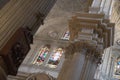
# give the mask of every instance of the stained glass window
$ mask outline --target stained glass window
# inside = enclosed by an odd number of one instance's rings
[[[116,75],[120,75],[120,60],[118,60],[116,65],[115,74]]]
[[[61,39],[65,40],[69,40],[70,36],[70,34],[68,30],[64,33],[64,34]]]
[[[58,49],[54,50],[50,57],[48,61],[48,64],[47,65],[51,68],[56,68],[59,63],[60,63],[60,59],[63,53],[63,49],[61,48],[56,48]]]
[[[42,62],[44,62],[46,57],[47,57],[47,55],[49,52],[49,48],[48,47],[44,47],[42,48],[41,48],[38,54],[33,63],[34,64],[40,65],[44,63]]]

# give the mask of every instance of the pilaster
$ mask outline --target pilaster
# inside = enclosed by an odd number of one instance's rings
[[[66,55],[65,61],[63,65],[62,69],[58,77],[58,80],[88,80],[88,79],[92,80],[94,75],[94,70],[97,66],[98,63],[99,65],[99,60],[100,54],[97,54],[99,53],[95,51],[96,47],[93,47],[88,44],[87,44],[83,42],[75,42],[77,43],[72,43],[71,45],[66,48],[65,57]],[[71,53],[71,50],[75,50],[73,51]]]
[[[60,73],[58,77],[58,80],[92,80],[94,79],[94,75],[96,70],[98,66],[98,65],[102,63],[102,56],[104,49],[112,45],[113,45],[113,40],[115,39],[112,39],[114,35],[114,24],[110,23],[109,24],[109,20],[103,18],[105,17],[104,14],[86,13],[76,13],[76,15],[72,17],[69,21],[70,39],[70,45],[64,50],[66,50],[65,54],[66,60],[64,64],[62,65],[64,66]],[[64,73],[65,75],[62,74]]]
[[[113,5],[113,1],[115,0],[94,0],[91,7],[90,8],[89,14],[90,13],[104,13],[105,14],[105,18],[108,19],[110,18],[111,13]]]

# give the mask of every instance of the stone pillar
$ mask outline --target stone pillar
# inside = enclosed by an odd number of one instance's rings
[[[110,75],[109,75],[111,67],[111,57],[112,53],[111,55],[112,51],[111,49],[113,48],[107,48],[106,50],[105,48],[104,54],[102,58],[103,59],[103,63],[99,66],[99,73],[98,71],[99,75],[99,76],[94,79],[99,79],[97,80],[101,79],[99,80],[106,79],[104,80],[110,79]]]
[[[114,64],[114,58],[112,56],[111,61],[110,67],[109,76],[108,76],[111,80],[113,78],[114,70],[115,65]]]
[[[111,17],[110,15],[111,22],[114,22],[115,24],[115,37],[114,44],[117,45],[118,45],[117,42],[117,40],[118,42],[120,38],[119,34],[120,36],[120,7],[119,3],[120,5],[120,0],[114,0],[113,3],[112,12],[111,13]]]
[[[83,69],[82,69],[84,65],[85,57],[84,52],[82,55],[81,53],[83,52],[77,52],[79,53],[75,53],[74,56],[70,56],[66,58],[64,63],[62,69],[58,78],[58,80],[79,80],[80,78],[81,73]]]
[[[100,11],[101,13],[103,10],[103,6],[104,8],[105,2],[107,0],[102,0],[100,7],[101,8]]]
[[[113,45],[113,39],[112,39],[114,35],[114,24],[110,23],[105,20],[104,19],[104,15],[102,14],[81,13],[77,13],[76,15],[72,17],[73,18],[69,21],[70,39],[70,45],[66,48],[66,52],[65,53],[66,59],[64,63],[61,71],[58,77],[58,80],[92,80],[94,79],[94,75],[98,64],[101,64],[102,55],[105,48],[107,48],[112,45]],[[106,27],[105,25],[106,23]]]
[[[103,8],[103,12],[105,13],[107,19],[109,19],[109,12],[111,7],[112,1],[113,0],[106,0],[105,4]]]
[[[109,73],[111,74],[109,74],[112,79],[116,78],[117,79],[119,80],[120,79],[119,75],[117,75],[115,74],[117,69],[118,69],[117,66],[118,66],[118,62],[120,57],[120,46],[114,45],[112,48],[112,52],[111,65],[110,72]]]
[[[103,0],[94,0],[91,7],[100,7],[100,5],[102,1]]]
[[[113,1],[115,0],[94,0],[90,9],[89,13],[104,13],[105,14],[105,18],[108,19],[110,18],[111,13],[113,5]]]
[[[100,80],[112,80],[110,79],[111,75],[109,73],[111,72],[109,71],[111,68],[111,56],[112,52],[111,52],[110,48],[109,48],[105,50],[103,54],[104,54],[103,58],[103,62],[98,68],[95,75],[95,79]],[[111,18],[110,15],[111,17],[111,12],[113,8],[113,6],[114,0],[99,0],[100,1],[95,0],[92,5],[91,7],[98,8],[98,7],[101,8],[97,10],[96,8],[96,13],[101,13],[105,14],[105,17],[104,18],[109,20]],[[99,2],[101,1],[101,3]],[[94,13],[93,11],[92,13]]]
[[[113,9],[114,3],[116,1],[112,0],[109,13],[109,18],[111,21],[112,12],[114,8]]]
[[[90,8],[89,14],[90,13],[98,13],[100,10],[100,5],[102,1],[103,0],[93,0],[93,2]]]
[[[81,45],[80,43],[78,47],[78,44],[74,43],[76,44],[72,44],[72,46],[70,45],[67,49],[66,47],[66,52],[65,54],[66,58],[61,71],[59,75],[57,80],[86,80],[90,79],[88,80],[93,80],[96,68],[97,68],[97,64],[98,58],[96,58],[94,52],[92,48],[91,47],[91,51],[90,48],[88,52],[88,49],[82,48],[81,49]]]

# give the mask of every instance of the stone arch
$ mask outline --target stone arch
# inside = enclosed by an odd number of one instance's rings
[[[33,73],[35,74],[31,74],[26,80],[54,80],[56,79],[51,76],[45,73]]]

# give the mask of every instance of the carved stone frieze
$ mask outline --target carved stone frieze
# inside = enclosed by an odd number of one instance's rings
[[[70,37],[70,40],[73,41],[78,41],[83,40],[88,41],[92,43],[93,41],[97,43],[93,44],[94,45],[99,45],[100,39],[103,39],[103,41],[101,41],[103,48],[106,48],[112,45],[113,45],[114,29],[114,24],[109,22],[109,20],[105,19],[104,18],[104,14],[95,14],[91,13],[93,14],[85,13],[78,13],[74,16],[73,16],[71,20],[69,20]],[[97,36],[95,37],[92,35],[96,34]]]
[[[73,19],[69,20],[70,39],[70,41],[72,41],[72,43],[70,43],[70,44],[66,49],[65,56],[66,58],[74,56],[75,52],[85,54],[86,56],[90,56],[94,58],[94,61],[98,64],[100,64],[102,60],[101,61],[102,57],[101,59],[103,52],[104,48],[108,47],[113,44],[113,40],[112,38],[114,35],[114,24],[109,22],[109,20],[105,19],[104,18],[104,14],[97,14],[81,13],[76,13],[76,15],[71,18]],[[81,51],[85,51],[85,53],[84,53]]]
[[[90,56],[88,55],[94,55],[94,57],[98,57],[101,53],[97,52],[96,53],[97,47],[92,45],[87,42],[83,41],[79,42],[71,43],[67,48],[66,46],[65,52],[65,56],[66,58],[71,57],[77,52],[85,51],[86,55]],[[99,51],[99,50],[98,49],[98,51]]]

